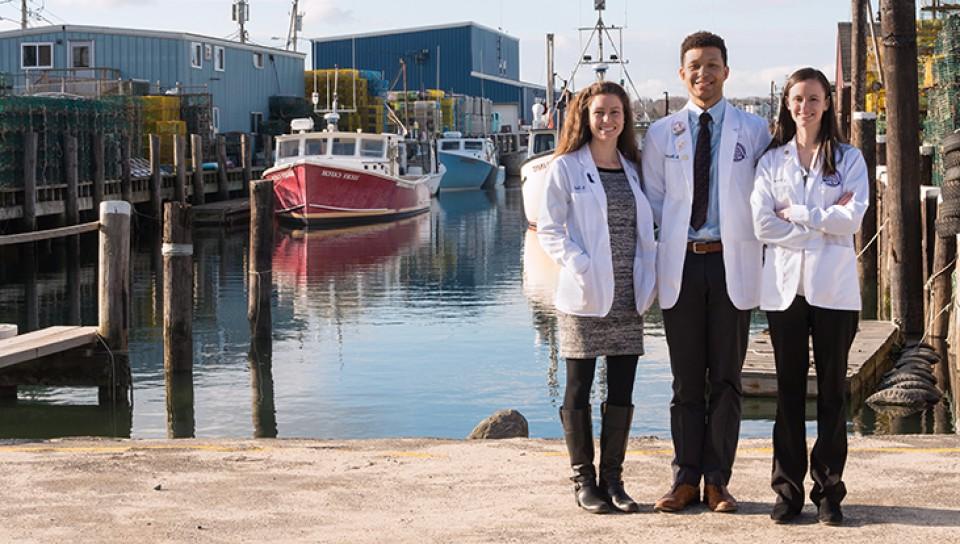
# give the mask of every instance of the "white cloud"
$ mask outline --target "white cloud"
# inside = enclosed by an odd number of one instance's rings
[[[355,22],[355,18],[353,10],[343,9],[337,6],[337,3],[330,0],[307,0],[301,4],[301,10],[305,12],[304,21],[304,28],[307,29],[307,24],[320,24],[328,26],[332,26],[338,24]]]
[[[66,7],[91,8],[107,8],[130,7],[137,7],[158,4],[157,0],[61,0],[57,3]]]

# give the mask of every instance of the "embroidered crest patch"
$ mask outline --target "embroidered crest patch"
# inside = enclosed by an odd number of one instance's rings
[[[833,174],[827,175],[823,177],[822,182],[826,185],[830,187],[836,187],[840,185],[842,181],[842,176],[838,171]]]
[[[682,121],[678,121],[673,123],[672,128],[673,134],[678,136],[686,131],[686,127]]]
[[[735,147],[734,158],[734,162],[739,162],[743,161],[746,157],[746,152],[745,148],[741,143],[737,142]]]

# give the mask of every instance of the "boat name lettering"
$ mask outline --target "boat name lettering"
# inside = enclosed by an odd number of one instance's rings
[[[532,167],[533,172],[537,172],[539,171],[544,170],[548,167],[548,163],[545,163],[541,164],[537,164]]]
[[[322,170],[321,175],[327,177],[331,177],[340,178],[351,181],[355,181],[359,180],[359,175],[351,174],[347,174],[339,172],[327,170]]]

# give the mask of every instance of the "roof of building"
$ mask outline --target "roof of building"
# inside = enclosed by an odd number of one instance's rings
[[[506,37],[516,40],[516,38],[507,34],[501,30],[495,29],[470,21],[453,23],[416,27],[359,33],[317,38],[311,38],[311,42],[323,42],[338,41],[347,39],[394,35],[412,33],[426,31],[466,27],[474,27],[494,33],[500,34]]]
[[[292,51],[250,43],[242,43],[219,38],[183,32],[178,32],[110,27],[78,25],[50,25],[41,27],[33,27],[26,29],[18,29],[0,32],[0,39],[45,34],[52,32],[70,32],[106,34],[173,39],[188,41],[201,41],[238,49],[244,49],[252,51],[269,51],[270,53],[304,59],[307,53]]]

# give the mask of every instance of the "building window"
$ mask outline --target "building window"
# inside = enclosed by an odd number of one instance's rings
[[[191,67],[196,68],[202,68],[202,44],[197,42],[191,42]]]
[[[253,63],[254,67],[258,69],[263,69],[263,53],[257,52],[252,54]]]
[[[92,42],[75,42],[70,44],[70,68],[93,68],[92,47]]]
[[[53,55],[52,51],[53,43],[23,43],[21,46],[21,69],[36,69],[53,68]]]
[[[214,106],[212,109],[212,129],[215,134],[220,132],[220,111],[219,107]]]
[[[214,69],[217,71],[225,71],[225,48],[217,45],[214,49]]]
[[[260,133],[263,120],[263,112],[251,112],[250,116],[251,126],[251,133]]]

